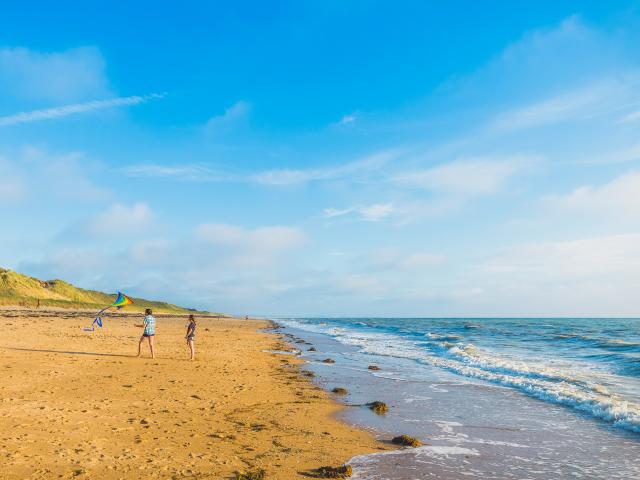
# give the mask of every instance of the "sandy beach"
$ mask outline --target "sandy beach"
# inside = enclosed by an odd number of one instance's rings
[[[106,319],[104,328],[89,334],[81,329],[92,322],[92,316],[61,313],[35,316],[32,311],[0,312],[0,479],[52,478],[107,479],[152,478],[235,478],[235,472],[265,469],[268,479],[305,478],[311,470],[324,465],[339,466],[353,456],[387,448],[366,432],[354,428],[333,418],[341,407],[299,373],[299,359],[264,351],[287,348],[277,334],[262,331],[268,322],[225,319],[200,319],[198,329],[196,362],[189,362],[184,337],[186,319],[158,317],[157,358],[152,360],[143,348],[143,358],[135,358],[140,329],[133,327],[141,318],[123,317]]]

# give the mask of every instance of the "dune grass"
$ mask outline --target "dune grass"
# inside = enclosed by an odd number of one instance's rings
[[[62,280],[49,280],[45,281],[6,269],[0,268],[0,305],[33,308],[55,307],[69,309],[101,309],[113,302],[117,294],[109,294],[97,291],[82,289]],[[185,313],[216,314],[178,306],[165,302],[148,300],[139,298],[131,297],[135,304],[126,307],[126,311],[138,312],[150,307],[157,313]]]

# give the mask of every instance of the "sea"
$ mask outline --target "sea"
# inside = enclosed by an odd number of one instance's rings
[[[274,318],[307,363],[304,368],[315,373],[314,380],[325,389],[346,388],[349,393],[335,398],[348,406],[341,415],[344,421],[369,430],[384,442],[403,433],[420,439],[424,446],[358,456],[348,461],[354,469],[354,478],[375,480],[470,479],[504,479],[535,480],[566,479],[640,479],[640,319],[576,318]],[[390,409],[386,415],[377,415],[365,405],[374,401],[384,401]]]

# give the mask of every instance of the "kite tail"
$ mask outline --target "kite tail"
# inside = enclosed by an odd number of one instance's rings
[[[90,332],[95,331],[95,325],[96,325],[100,328],[102,328],[102,319],[100,315],[110,308],[112,307],[110,306],[109,306],[99,311],[90,328],[86,327],[82,330]]]

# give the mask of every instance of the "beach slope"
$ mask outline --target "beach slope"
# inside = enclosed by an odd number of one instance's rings
[[[296,358],[264,351],[283,347],[277,335],[260,331],[268,322],[201,318],[196,342],[197,360],[190,363],[184,339],[185,319],[158,317],[157,360],[150,360],[147,348],[142,359],[135,357],[140,330],[133,326],[140,320],[127,317],[107,318],[104,329],[89,333],[82,330],[93,318],[67,315],[27,318],[23,312],[0,312],[0,479],[50,478],[98,478],[102,479],[157,478],[235,479],[235,472],[265,469],[269,480],[305,478],[304,473],[323,465],[340,465],[352,456],[384,448],[368,434],[333,419],[339,408],[325,393],[300,376]]]

